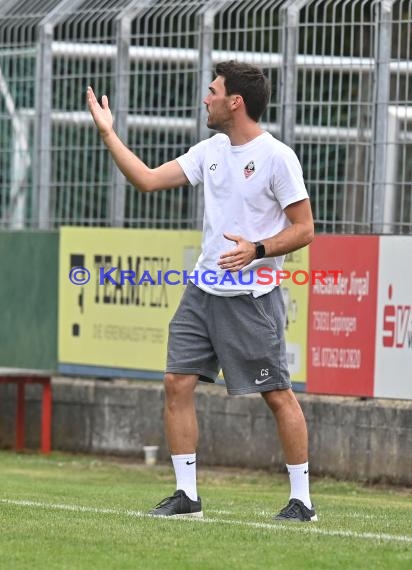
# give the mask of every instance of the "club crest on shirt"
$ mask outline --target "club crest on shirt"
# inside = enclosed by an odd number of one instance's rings
[[[244,171],[244,175],[246,179],[250,177],[255,171],[255,164],[253,160],[251,162],[250,160],[246,166],[245,165]]]

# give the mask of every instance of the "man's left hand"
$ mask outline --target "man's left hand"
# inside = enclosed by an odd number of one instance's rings
[[[219,268],[232,272],[239,271],[256,258],[256,248],[255,244],[245,239],[241,236],[234,235],[225,233],[223,234],[225,238],[236,243],[236,247],[230,251],[222,254],[218,262]]]

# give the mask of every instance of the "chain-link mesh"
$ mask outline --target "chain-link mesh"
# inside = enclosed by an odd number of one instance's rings
[[[391,76],[390,81],[390,100],[388,110],[388,133],[387,138],[388,154],[386,183],[392,209],[392,218],[395,222],[392,229],[393,233],[412,233],[412,2],[403,0],[394,3],[391,20],[392,36],[390,59]]]
[[[33,153],[34,139],[33,134],[36,78],[36,45],[38,34],[38,22],[57,4],[57,0],[51,0],[33,4],[32,9],[26,11],[26,0],[9,1],[5,0],[0,5],[0,227],[22,228],[28,223],[36,206],[33,189]]]
[[[319,229],[324,231],[347,232],[368,231],[371,220],[370,193],[372,158],[372,140],[375,68],[373,64],[375,40],[375,27],[373,2],[353,1],[355,2],[333,2],[317,1],[309,2],[301,9],[299,25],[299,47],[296,101],[296,121],[299,126],[295,131],[296,150],[304,165],[307,185],[311,195],[315,218]]]
[[[194,0],[3,0],[0,6],[0,227],[57,227],[62,224],[180,228],[199,227],[202,216],[202,189],[183,188],[143,195],[130,186],[114,166],[99,138],[85,104],[85,89],[90,83],[98,95],[108,94],[119,136],[152,167],[178,156],[197,140],[209,136],[202,102],[216,62],[229,59],[253,62],[264,68],[272,84],[273,97],[262,123],[270,132],[294,147],[301,161],[311,198],[318,231],[343,232],[412,233],[412,0]]]
[[[195,123],[197,104],[197,87],[199,71],[199,61],[197,57],[199,42],[199,12],[206,2],[199,0],[190,2],[153,2],[134,19],[130,38],[131,54],[136,54],[130,63],[130,84],[128,144],[149,166],[153,167],[173,159],[184,152],[195,142]],[[141,194],[128,184],[125,199],[125,224],[151,228],[155,223],[161,227],[184,228],[193,227],[195,216],[195,196],[192,188],[181,188],[166,192]]]

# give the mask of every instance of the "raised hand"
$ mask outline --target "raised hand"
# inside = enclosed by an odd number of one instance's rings
[[[113,130],[113,117],[109,105],[107,96],[103,94],[102,101],[102,107],[98,102],[91,85],[87,89],[87,101],[88,107],[92,115],[94,121],[99,131],[102,138],[107,137]]]

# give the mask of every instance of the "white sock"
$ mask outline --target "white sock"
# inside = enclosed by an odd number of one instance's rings
[[[296,465],[290,465],[286,464],[289,476],[291,489],[290,492],[290,499],[295,498],[301,500],[307,508],[312,508],[312,505],[309,492],[309,473],[308,462]]]
[[[192,454],[176,455],[171,455],[176,477],[176,490],[182,489],[190,499],[197,501],[198,499],[196,481],[196,453]]]

